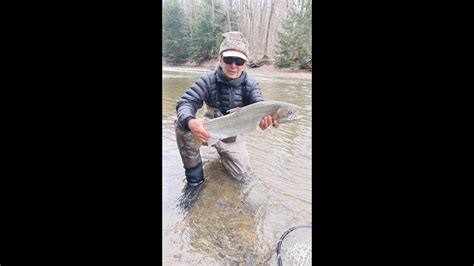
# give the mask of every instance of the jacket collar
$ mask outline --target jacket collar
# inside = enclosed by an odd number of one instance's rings
[[[245,71],[243,71],[240,77],[236,79],[229,79],[223,72],[220,66],[219,65],[216,67],[216,71],[217,75],[216,76],[218,81],[229,85],[234,87],[239,86],[246,80],[246,77],[247,75]]]

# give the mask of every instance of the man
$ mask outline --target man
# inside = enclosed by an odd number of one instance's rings
[[[209,135],[204,126],[205,120],[196,118],[196,112],[206,103],[205,117],[211,119],[227,114],[228,109],[245,106],[256,102],[263,101],[259,84],[245,72],[248,59],[248,43],[241,32],[228,32],[223,34],[224,40],[220,46],[219,57],[219,64],[214,71],[209,72],[200,77],[183,95],[178,102],[176,107],[177,113],[177,120],[175,124],[176,137],[179,150],[184,166],[188,187],[199,187],[204,182],[203,167],[199,150],[194,145],[194,136],[203,142],[208,141]],[[249,156],[242,136],[235,136],[217,142],[215,146],[220,156],[224,167],[230,175],[238,180],[242,180],[248,177],[251,169]],[[279,126],[277,121],[273,121],[271,115],[261,118],[260,129],[266,129],[269,125]]]

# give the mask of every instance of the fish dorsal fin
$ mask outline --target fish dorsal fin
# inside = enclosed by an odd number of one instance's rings
[[[240,110],[240,107],[235,107],[237,108],[230,109],[226,112],[228,112],[228,114],[234,113]]]

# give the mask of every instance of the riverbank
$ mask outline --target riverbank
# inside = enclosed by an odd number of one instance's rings
[[[286,68],[279,68],[272,65],[264,65],[257,68],[247,68],[247,72],[251,75],[253,74],[260,75],[269,77],[290,78],[305,79],[312,80],[312,72],[307,70]],[[169,65],[162,61],[162,67],[179,68],[193,68],[213,70],[218,63],[216,59],[215,61],[207,61],[200,64],[199,65],[191,63],[187,63],[178,65]]]

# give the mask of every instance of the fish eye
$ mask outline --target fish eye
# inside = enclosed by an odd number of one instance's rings
[[[292,114],[293,112],[294,111],[290,109],[289,112],[289,114]]]

